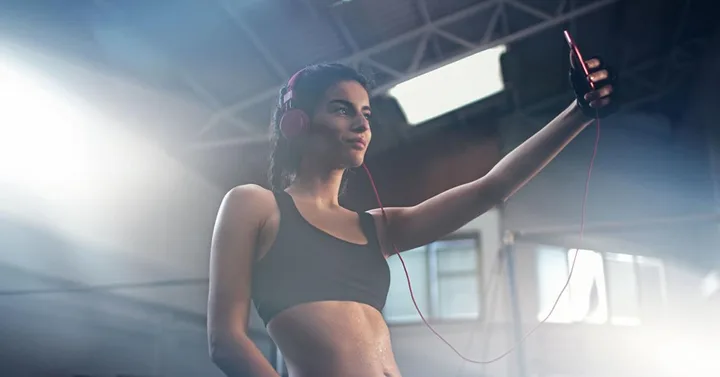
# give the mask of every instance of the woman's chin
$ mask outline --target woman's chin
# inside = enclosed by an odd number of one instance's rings
[[[352,160],[351,166],[352,168],[356,168],[362,166],[364,162],[364,155],[360,157]]]
[[[364,154],[364,150],[362,153],[352,153],[346,156],[345,157],[345,165],[349,168],[356,168],[361,166],[364,162],[365,152]]]

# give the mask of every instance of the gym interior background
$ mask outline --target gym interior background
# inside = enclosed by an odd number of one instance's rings
[[[508,151],[541,127],[573,99],[567,77],[568,53],[561,31],[568,28],[586,55],[600,55],[618,69],[623,106],[619,113],[602,121],[600,144],[590,186],[585,239],[578,242],[583,191],[596,133],[592,125],[538,176],[504,206],[483,215],[447,239],[407,253],[408,267],[421,307],[439,331],[463,353],[477,359],[491,358],[510,348],[546,314],[563,285],[574,249],[582,247],[570,287],[550,319],[508,357],[486,366],[464,363],[423,325],[415,313],[397,259],[390,259],[393,280],[386,315],[401,372],[408,377],[467,376],[569,377],[720,376],[720,225],[720,128],[716,117],[720,96],[720,34],[712,2],[697,0],[371,0],[49,1],[4,1],[0,10],[0,128],[0,369],[2,376],[220,376],[207,354],[205,328],[209,242],[220,199],[229,188],[242,183],[264,183],[268,151],[267,126],[277,88],[297,69],[314,62],[340,60],[368,73],[377,84],[372,103],[377,121],[368,159],[385,205],[411,205],[451,187],[481,177]],[[410,79],[500,46],[501,90],[427,120],[412,122],[407,108],[387,90]],[[343,202],[352,209],[369,209],[374,200],[364,174],[355,174]],[[256,315],[250,323],[251,336],[280,371],[284,363]]]

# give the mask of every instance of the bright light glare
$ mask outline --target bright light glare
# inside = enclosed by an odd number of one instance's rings
[[[703,280],[701,288],[704,297],[709,297],[716,293],[720,288],[720,273],[713,271],[708,274]]]
[[[407,118],[409,124],[415,125],[502,91],[504,87],[500,64],[500,55],[506,51],[506,46],[501,45],[475,54],[401,83],[390,89],[388,93],[397,99]]]
[[[25,64],[19,59],[0,60],[0,184],[0,196],[9,193],[17,200],[1,202],[0,211],[26,217],[48,219],[59,215],[62,221],[52,222],[54,228],[68,227],[64,231],[82,233],[82,237],[95,237],[102,234],[104,239],[110,239],[109,232],[126,233],[138,225],[133,216],[149,215],[156,207],[151,205],[134,206],[140,199],[159,195],[158,190],[167,190],[164,185],[169,181],[168,160],[164,152],[151,143],[127,132],[94,106],[104,98],[94,98],[89,102],[72,92],[62,88],[60,83]],[[116,215],[133,213],[121,219],[128,222],[118,226],[119,218],[114,218],[115,223],[98,221],[98,215],[109,213]],[[38,216],[31,216],[31,209],[38,212]]]
[[[154,276],[195,276],[199,254],[186,253],[183,258],[168,258],[169,253],[178,251],[170,246],[196,215],[184,216],[202,203],[214,204],[223,192],[194,172],[189,170],[155,143],[128,130],[125,122],[142,122],[143,116],[115,116],[104,112],[104,100],[121,101],[113,106],[131,112],[139,102],[156,101],[160,109],[176,108],[180,101],[129,83],[49,57],[31,52],[21,47],[6,50],[0,44],[0,215],[20,224],[32,224],[34,229],[56,236],[78,256],[58,263],[61,253],[49,258],[36,258],[43,253],[25,251],[22,245],[16,250],[0,250],[0,263],[16,266],[45,275],[93,284],[146,280]],[[102,87],[108,90],[85,98],[82,90],[72,90],[78,82],[89,87]],[[55,77],[36,67],[52,66]],[[113,257],[115,252],[133,256],[129,259]],[[200,250],[182,243],[180,250]]]
[[[595,251],[580,249],[577,253],[577,258],[570,282],[560,298],[557,305],[548,319],[547,323],[579,323],[602,324],[608,321],[608,312],[605,277],[602,256]],[[536,318],[541,322],[548,314],[558,296],[567,282],[569,270],[575,256],[575,249],[567,251],[560,251],[553,253],[542,253],[538,256],[539,262],[545,265],[552,265],[561,271],[550,271],[553,275],[544,275],[548,272],[540,271],[542,284],[549,284],[542,292],[549,292],[549,296],[541,298],[543,305]],[[597,301],[595,307],[591,307],[593,287],[595,288]],[[621,321],[625,325],[633,325],[626,322]]]
[[[21,188],[45,196],[60,197],[68,191],[82,188],[85,182],[88,159],[87,142],[82,131],[84,119],[72,105],[63,100],[63,93],[56,93],[40,78],[5,61],[0,61],[0,143],[0,184]]]
[[[720,355],[717,346],[699,339],[684,339],[678,336],[671,339],[658,341],[650,347],[649,351],[656,356],[655,362],[665,371],[670,373],[668,375],[701,377],[710,376],[717,376],[720,371],[716,361]]]

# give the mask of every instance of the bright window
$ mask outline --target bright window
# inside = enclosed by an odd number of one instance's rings
[[[507,50],[503,44],[480,52],[408,80],[397,85],[388,91],[389,95],[396,98],[404,112],[409,124],[414,125],[447,113],[484,98],[502,91],[504,87],[500,62],[500,56]]]
[[[558,303],[547,321],[551,323],[589,323],[600,324],[609,322],[615,325],[637,325],[641,323],[643,308],[659,309],[664,303],[664,280],[662,263],[657,259],[618,253],[602,253],[590,250],[578,250],[574,270],[567,288],[558,301],[558,295],[566,283],[576,250],[544,246],[537,248],[538,291],[540,308],[537,320],[545,319],[557,299]]]
[[[480,251],[477,237],[470,237],[437,241],[423,247],[401,253],[410,277],[417,304],[427,320],[475,319],[480,316],[481,294],[479,272],[480,265],[479,261]],[[404,270],[398,256],[392,256],[388,261],[391,271],[391,285],[384,313],[386,320],[390,323],[413,323],[421,321],[411,299]]]

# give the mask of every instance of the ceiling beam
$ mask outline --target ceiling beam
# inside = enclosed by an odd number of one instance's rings
[[[660,226],[675,226],[681,224],[715,223],[720,222],[720,214],[708,212],[676,216],[654,217],[631,220],[619,221],[607,221],[587,224],[585,230],[589,233],[599,232],[610,233],[621,231],[626,231],[631,228],[636,229],[656,229]],[[562,235],[567,234],[572,236],[576,236],[577,230],[577,226],[573,224],[568,226],[553,226],[532,228],[515,231],[516,239],[530,240],[533,237],[544,235]]]
[[[558,15],[562,14],[563,11],[567,5],[568,0],[562,0],[560,1],[559,1],[556,7],[555,13],[553,14]]]
[[[426,0],[416,0],[417,6],[424,23],[431,26],[434,32],[437,33],[438,29],[433,23],[432,19],[429,13]],[[431,41],[433,50],[438,59],[443,59],[443,54],[437,39],[432,39]]]
[[[261,134],[263,135],[243,136],[232,138],[227,138],[219,140],[201,141],[190,143],[187,149],[193,151],[201,151],[211,149],[227,147],[239,147],[250,144],[265,143],[269,143],[270,139],[268,134]]]
[[[311,2],[311,0],[300,0],[301,4],[306,7],[308,11],[309,11],[313,20],[318,20],[320,16],[316,8]]]
[[[182,68],[176,66],[174,70],[175,75],[196,95],[202,100],[204,104],[214,109],[220,109],[222,105],[215,95],[196,80]],[[127,17],[120,8],[106,0],[94,0],[93,2],[96,7],[106,12],[113,12],[119,14],[123,17]],[[227,120],[231,122],[238,127],[250,131],[251,127],[236,118],[228,118]],[[165,60],[170,60],[170,58],[163,54],[160,49],[154,50]],[[140,35],[144,34],[144,30],[135,29]],[[151,47],[155,47],[151,43]]]
[[[427,49],[428,41],[431,33],[425,33],[421,38],[417,46],[410,65],[406,71],[406,73],[411,73],[417,70],[424,56]]]
[[[649,59],[633,66],[626,70],[621,72],[619,79],[624,80],[628,80],[638,85],[647,89],[644,94],[630,100],[629,102],[622,104],[621,111],[628,111],[636,107],[661,98],[673,91],[680,82],[672,82],[669,80],[666,82],[659,82],[655,85],[645,85],[644,83],[653,81],[647,78],[643,78],[644,74],[656,68],[664,68],[668,62],[665,57]],[[212,141],[199,141],[189,144],[188,150],[200,151],[217,148],[233,148],[245,145],[267,142],[269,138],[267,134],[257,135]],[[521,108],[516,108],[514,112],[508,116],[519,116],[525,119],[532,119],[528,114],[545,109],[551,106],[557,105],[561,101],[566,100],[570,101],[572,96],[567,93],[562,93],[557,95]],[[675,67],[689,72],[693,67]],[[464,111],[460,110],[461,117]],[[535,126],[543,126],[540,123]]]
[[[541,21],[511,34],[495,39],[486,36],[484,43],[480,43],[473,46],[465,46],[465,51],[434,65],[404,73],[385,84],[373,90],[373,94],[382,93],[391,87],[401,82],[476,53],[498,45],[511,43],[528,37],[573,19],[600,10],[617,2],[620,0],[598,0],[585,5],[579,6],[572,10],[555,15],[550,19]],[[340,60],[341,63],[352,65],[365,62],[375,54],[392,49],[399,45],[421,37],[427,33],[433,33],[435,29],[453,24],[481,11],[504,5],[506,0],[492,0],[474,5],[434,21],[430,24],[425,24],[415,29],[366,49],[357,52],[346,58]],[[279,87],[274,86],[260,92],[256,95],[238,102],[217,112],[201,127],[199,135],[202,135],[217,125],[224,119],[232,119],[241,111],[260,103],[269,100],[277,95]]]
[[[262,57],[278,77],[282,81],[286,80],[289,75],[287,71],[271,53],[253,30],[246,23],[238,12],[237,8],[226,0],[219,0],[220,7],[226,12],[228,13],[234,22],[242,31],[252,44],[258,51]],[[233,2],[234,5],[237,2]]]
[[[337,28],[340,34],[341,38],[346,45],[353,53],[357,53],[360,49],[359,45],[348,28],[344,20],[338,12],[334,11],[330,11],[330,17],[333,23]]]
[[[543,11],[521,2],[522,1],[516,0],[505,0],[505,3],[510,6],[542,20],[550,20],[555,16],[548,14]]]
[[[681,12],[680,19],[671,39],[671,46],[676,46],[679,42],[685,30],[689,15],[690,7],[692,0],[685,0],[683,4]],[[672,62],[677,56],[673,55],[668,58],[668,64],[666,68],[663,73],[662,80],[664,81],[668,80],[672,66]]]

